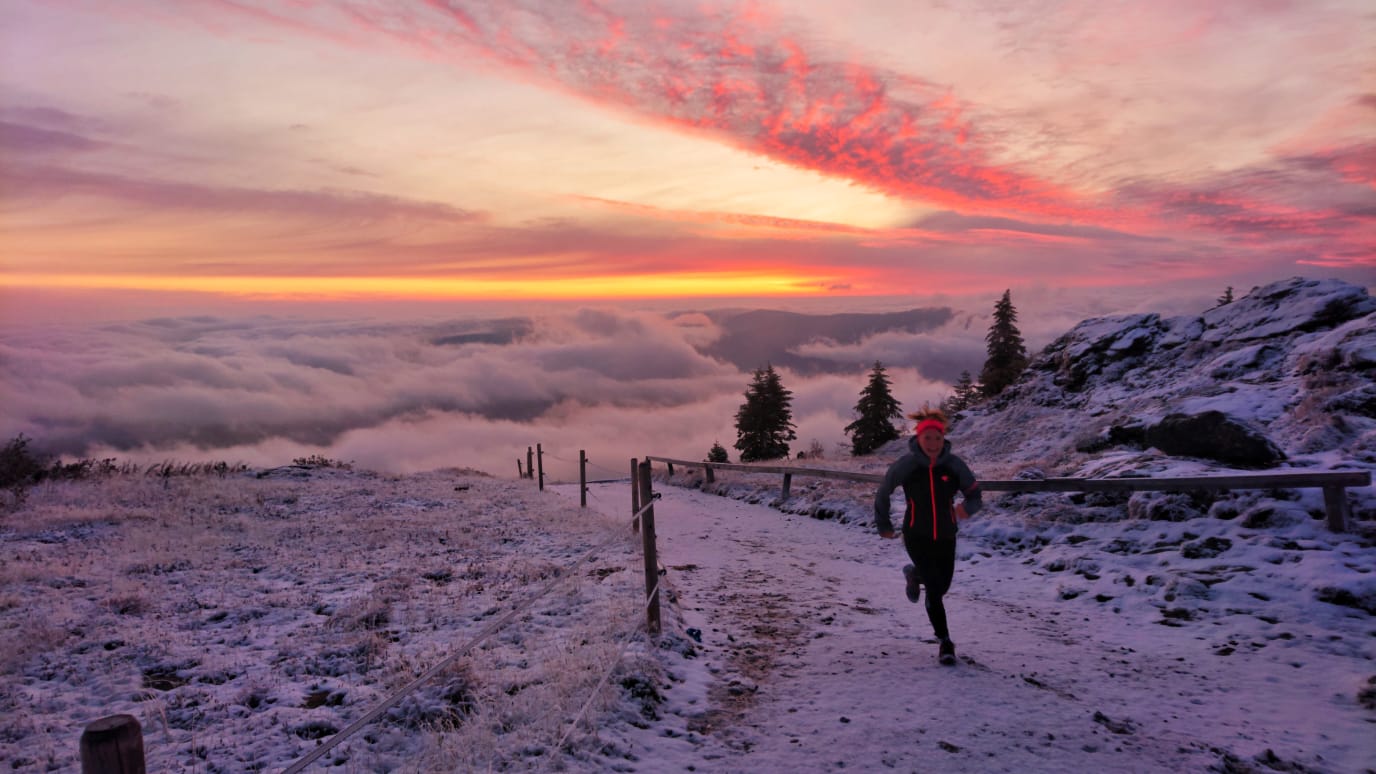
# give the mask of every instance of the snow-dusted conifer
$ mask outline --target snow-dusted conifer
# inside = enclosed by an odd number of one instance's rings
[[[891,421],[902,416],[900,403],[890,394],[891,383],[881,362],[876,361],[870,374],[869,382],[862,391],[854,410],[857,418],[844,429],[852,441],[852,454],[857,455],[869,454],[885,444],[898,438],[900,433]]]
[[[993,323],[986,337],[988,356],[980,376],[981,388],[984,395],[990,397],[997,395],[1014,382],[1026,367],[1028,360],[1026,348],[1016,323],[1016,311],[1011,302],[1011,291],[1007,290],[995,306]]]
[[[736,415],[736,422],[738,437],[734,445],[740,452],[740,461],[747,462],[787,457],[789,453],[789,442],[796,439],[791,409],[792,392],[783,387],[780,376],[770,365],[753,372],[752,382],[745,392],[746,401],[740,407]]]

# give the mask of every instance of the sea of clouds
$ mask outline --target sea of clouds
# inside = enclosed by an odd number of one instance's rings
[[[746,310],[652,311],[605,308],[569,308],[516,316],[432,316],[424,321],[339,315],[235,314],[176,315],[113,323],[9,324],[0,329],[0,393],[6,397],[0,436],[26,435],[40,451],[70,457],[111,457],[140,463],[222,461],[265,467],[316,454],[380,471],[403,473],[458,466],[513,477],[530,447],[542,447],[547,477],[576,479],[579,449],[588,455],[591,479],[626,474],[630,458],[649,454],[701,458],[718,442],[735,456],[735,417],[754,367],[806,360],[809,368],[777,367],[793,397],[794,453],[819,446],[833,458],[849,448],[844,431],[875,360],[884,362],[896,396],[908,411],[943,398],[963,369],[979,374],[993,301],[976,313],[933,304],[906,327],[884,329],[883,315],[859,335],[854,313],[830,335],[831,316],[814,314],[796,337],[760,330],[767,347],[731,322]],[[1074,310],[1049,308],[1020,318],[1029,351],[1035,351],[1081,319]]]

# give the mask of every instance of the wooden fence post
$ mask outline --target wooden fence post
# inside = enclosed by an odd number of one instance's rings
[[[538,474],[538,487],[540,491],[544,491],[544,480],[543,457],[542,445],[537,443],[536,448],[536,455]]]
[[[580,449],[579,454],[579,472],[580,494],[580,508],[587,508],[587,491],[586,464],[587,460],[585,450]]]
[[[534,478],[534,450],[528,445],[526,460],[526,471],[525,478]]]
[[[1322,487],[1327,517],[1327,527],[1334,532],[1347,532],[1347,505],[1344,486],[1327,485]]]
[[[117,714],[95,720],[86,726],[80,738],[80,755],[83,774],[146,774],[145,761],[141,728],[136,718],[127,714]]]
[[[704,466],[705,470],[705,479],[707,483],[714,483],[715,480],[713,467],[709,464]]]
[[[789,498],[791,485],[792,473],[784,473],[781,491],[781,500],[786,500]]]
[[[654,498],[651,477],[651,464],[648,459],[640,464],[639,473],[641,500],[645,511],[642,517],[642,528],[644,563],[644,572],[647,600],[646,614],[648,631],[652,634],[658,634],[661,629],[658,584],[658,565],[655,541],[654,510],[652,503]]]
[[[518,456],[517,462],[518,472],[518,479],[522,479],[526,478],[525,472],[522,466],[522,462]]]
[[[633,532],[639,532],[639,512],[641,505],[639,491],[639,464],[637,458],[631,458],[631,482],[632,512],[633,516],[632,525]]]

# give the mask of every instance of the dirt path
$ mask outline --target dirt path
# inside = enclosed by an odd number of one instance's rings
[[[701,735],[705,769],[715,771],[1020,771],[1112,770],[1123,771],[1250,771],[1246,764],[1228,768],[1233,750],[1252,756],[1241,741],[1285,734],[1266,721],[1265,694],[1248,689],[1272,679],[1207,654],[1205,638],[1121,618],[1092,619],[1079,608],[1060,603],[1030,567],[1015,559],[986,556],[965,544],[947,606],[961,661],[956,667],[940,667],[924,609],[904,599],[900,569],[905,560],[901,545],[852,526],[814,520],[690,490],[668,487],[655,507],[660,556],[685,627],[701,631],[700,653],[709,674],[708,707],[682,719],[688,731]],[[630,500],[624,486],[604,485],[601,501]]]

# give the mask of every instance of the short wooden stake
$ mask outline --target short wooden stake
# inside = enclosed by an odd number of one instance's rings
[[[580,449],[579,454],[579,471],[580,493],[580,508],[587,508],[587,487],[586,468],[587,460],[585,450]]]
[[[117,714],[95,720],[86,726],[80,738],[80,754],[83,774],[146,774],[142,732],[137,719],[127,714]]]

